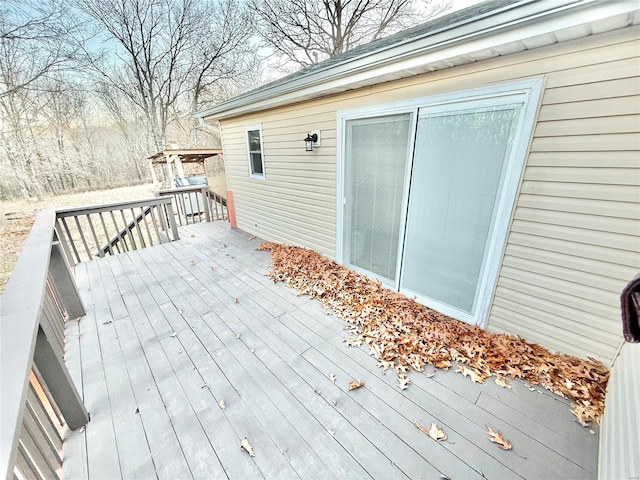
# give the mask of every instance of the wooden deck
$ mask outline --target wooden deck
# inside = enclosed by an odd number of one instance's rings
[[[85,430],[71,433],[64,444],[64,473],[66,479],[235,478],[441,478],[462,479],[501,478],[564,478],[581,479],[596,478],[598,434],[577,424],[565,400],[516,381],[508,391],[490,381],[480,386],[452,371],[437,371],[432,378],[412,372],[410,388],[400,391],[393,373],[384,375],[364,349],[348,348],[343,343],[342,320],[325,312],[321,305],[266,277],[270,254],[254,250],[261,241],[231,229],[226,221],[182,227],[180,241],[76,265],[77,280],[88,314],[79,321],[66,324],[66,363],[92,417]],[[487,439],[486,425],[501,431],[513,445],[513,451],[503,451]],[[414,427],[416,422],[428,429],[433,421],[448,434],[447,440],[438,444]],[[255,450],[255,458],[239,448],[246,436]],[[348,392],[348,380],[364,380],[365,387]],[[328,377],[335,373],[335,385]]]

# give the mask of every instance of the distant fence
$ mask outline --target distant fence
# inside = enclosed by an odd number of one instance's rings
[[[63,358],[65,322],[85,314],[69,264],[66,259],[54,227],[56,221],[55,212],[47,211],[39,214],[18,260],[0,301],[0,364],[2,380],[0,446],[1,474],[6,478],[62,478],[62,443],[66,431],[78,429],[89,421],[88,414],[66,368]]]

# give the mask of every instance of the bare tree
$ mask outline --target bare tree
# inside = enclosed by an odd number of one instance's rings
[[[147,128],[151,135],[150,149],[161,149],[166,145],[167,124],[176,119],[176,113],[196,107],[208,90],[219,81],[242,73],[243,58],[254,52],[244,47],[252,31],[250,17],[245,12],[239,0],[129,0],[77,0],[77,6],[94,21],[102,36],[107,38],[107,47],[100,56],[87,50],[92,67],[101,77],[101,82],[114,88],[142,113]]]
[[[4,97],[29,86],[40,78],[60,69],[69,67],[69,60],[74,55],[69,38],[79,26],[73,25],[61,2],[52,0],[0,0],[0,97]]]
[[[360,45],[423,22],[448,10],[451,5],[451,0],[249,0],[249,4],[258,17],[259,32],[265,44],[272,49],[284,65],[292,63],[305,67]]]
[[[8,168],[14,188],[23,196],[41,196],[42,192],[39,183],[33,180],[38,176],[43,153],[38,148],[38,120],[46,94],[46,81],[70,66],[70,60],[75,52],[70,39],[79,28],[60,3],[53,0],[32,1],[0,0],[0,162]]]

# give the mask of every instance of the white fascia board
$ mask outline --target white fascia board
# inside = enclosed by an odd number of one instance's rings
[[[515,12],[511,10],[486,17],[458,27],[418,39],[410,39],[404,42],[313,74],[306,75],[258,92],[240,97],[194,115],[209,120],[218,120],[255,112],[347,90],[367,84],[371,85],[391,78],[401,78],[403,71],[426,67],[430,64],[498,46],[598,21],[614,16],[627,14],[639,10],[636,0],[581,0],[569,2],[543,2],[526,3]]]

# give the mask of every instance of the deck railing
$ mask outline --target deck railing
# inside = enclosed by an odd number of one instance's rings
[[[75,430],[86,424],[89,418],[78,393],[64,364],[64,322],[84,316],[85,312],[68,262],[55,231],[56,214],[52,210],[39,214],[18,260],[0,301],[0,363],[2,383],[0,417],[2,427],[0,431],[1,468],[4,478],[62,478],[62,440],[67,429]]]
[[[171,198],[156,197],[147,199],[79,208],[57,209],[55,229],[67,257],[75,263],[146,247],[179,239],[173,206]]]
[[[229,220],[226,199],[214,192],[207,186],[190,186],[178,188],[159,190],[153,193],[157,196],[162,197],[170,197],[180,226],[194,223],[214,221],[215,220]]]

